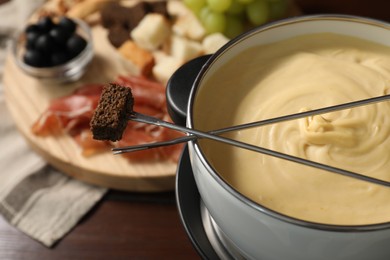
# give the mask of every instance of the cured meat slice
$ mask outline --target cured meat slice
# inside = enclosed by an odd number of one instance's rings
[[[81,86],[69,95],[58,98],[52,100],[48,107],[31,127],[34,134],[42,137],[63,134],[67,134],[73,137],[76,142],[80,145],[83,155],[88,156],[106,151],[114,147],[128,146],[167,140],[184,134],[172,130],[137,122],[129,121],[123,133],[121,140],[115,142],[107,141],[94,140],[90,128],[90,122],[94,112],[98,105],[104,86],[104,84],[86,84]],[[162,119],[166,120],[170,120],[166,108],[165,87],[159,83],[143,77],[137,76],[119,76],[115,81],[115,83],[131,88],[134,99],[134,111]],[[142,161],[165,160],[177,161],[183,145],[175,145],[173,146],[165,147],[123,154],[123,156],[133,161]]]

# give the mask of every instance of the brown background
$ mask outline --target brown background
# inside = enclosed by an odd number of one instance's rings
[[[190,242],[180,221],[173,192],[153,194],[142,194],[111,191],[78,225],[53,248],[49,249],[28,237],[7,223],[4,219],[0,216],[0,259],[132,259],[198,259],[199,257]],[[384,0],[359,1],[354,0],[295,0],[304,14],[329,13],[339,13],[365,16],[390,21],[390,1]]]

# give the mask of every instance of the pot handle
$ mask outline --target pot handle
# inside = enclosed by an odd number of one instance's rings
[[[175,123],[176,124],[184,126],[186,123],[187,109],[190,93],[192,89],[195,79],[205,63],[207,62],[211,55],[205,55],[196,58],[188,62],[183,65],[177,70],[174,73],[170,78],[167,84],[166,90],[167,106],[168,112],[170,116]]]

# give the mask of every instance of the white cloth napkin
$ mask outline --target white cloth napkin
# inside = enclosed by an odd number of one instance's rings
[[[71,178],[63,174],[50,166],[39,156],[30,149],[22,137],[17,131],[7,109],[2,84],[0,84],[0,214],[10,223],[26,234],[49,247],[70,231],[77,223],[106,193],[107,189],[86,184]],[[27,1],[14,0],[0,6],[0,35],[3,28],[8,30],[20,28],[33,9],[41,4],[43,0]],[[0,80],[2,81],[3,68],[6,52],[0,36]]]

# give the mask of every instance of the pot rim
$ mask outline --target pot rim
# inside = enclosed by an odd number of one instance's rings
[[[198,87],[204,76],[215,61],[225,52],[230,48],[254,34],[269,30],[278,27],[309,21],[343,21],[370,25],[386,29],[390,29],[390,23],[375,19],[352,15],[334,14],[319,14],[317,15],[306,15],[290,18],[268,23],[264,25],[253,29],[233,39],[222,47],[206,61],[195,80],[191,91],[187,111],[187,123],[190,128],[193,128],[193,120],[192,116],[194,100]],[[342,225],[318,223],[300,219],[283,214],[264,206],[250,199],[242,194],[224,180],[208,162],[197,141],[189,141],[194,147],[195,153],[199,156],[200,160],[210,174],[217,182],[220,185],[234,197],[253,209],[283,222],[311,229],[335,232],[363,232],[390,229],[390,222],[361,225]]]

